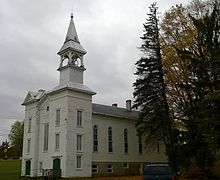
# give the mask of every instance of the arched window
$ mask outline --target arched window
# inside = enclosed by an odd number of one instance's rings
[[[93,151],[96,152],[98,151],[98,129],[97,125],[94,125],[93,130]]]
[[[112,127],[109,127],[108,130],[108,152],[113,152],[113,145],[112,138],[113,140],[112,135]]]
[[[127,129],[124,129],[124,153],[128,153],[128,133]]]

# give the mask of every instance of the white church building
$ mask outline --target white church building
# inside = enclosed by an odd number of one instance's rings
[[[145,149],[141,137],[137,136],[135,125],[138,120],[138,112],[131,109],[131,101],[127,100],[125,104],[125,108],[119,108],[116,103],[111,106],[93,103],[92,98],[96,93],[83,83],[83,74],[85,70],[84,61],[85,50],[80,43],[73,20],[72,14],[65,41],[58,54],[60,57],[60,61],[58,70],[60,74],[59,84],[51,90],[47,91],[41,89],[36,92],[28,92],[23,103],[25,107],[24,132],[22,164],[21,176],[28,176],[33,177],[47,175],[66,177],[86,177],[97,176],[136,175],[141,173],[141,168],[143,163],[154,162],[166,162],[167,159],[165,155],[163,146],[159,146],[154,150]]]

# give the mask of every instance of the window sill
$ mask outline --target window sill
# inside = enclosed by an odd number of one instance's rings
[[[83,151],[77,150],[76,149],[76,153],[81,154],[83,153]]]
[[[76,168],[77,171],[82,171],[84,169],[80,168]]]

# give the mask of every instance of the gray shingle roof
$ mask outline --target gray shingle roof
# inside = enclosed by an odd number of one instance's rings
[[[38,92],[29,91],[24,100],[22,104],[23,105],[30,103],[35,102],[41,99],[42,97],[46,92],[46,91],[41,89],[39,90],[38,91]]]
[[[86,51],[85,50],[80,43],[79,40],[76,30],[75,25],[73,20],[73,16],[71,14],[71,18],[70,22],[66,36],[66,37],[65,41],[63,45],[59,51],[58,54],[60,54],[64,51],[69,50],[67,49],[71,49],[80,53],[85,54],[86,54]]]
[[[50,91],[47,93],[50,93],[58,91],[66,88],[71,89],[76,91],[81,92],[87,93],[92,95],[96,94],[95,92],[83,84],[76,83],[69,81],[67,82],[66,82],[63,84],[61,84],[55,87]]]
[[[123,118],[127,119],[138,120],[138,116],[139,112],[137,111],[130,111],[124,108],[114,107],[116,106],[110,106],[98,104],[93,103],[92,106],[92,110],[93,114],[99,114],[107,116],[111,116],[116,117]]]

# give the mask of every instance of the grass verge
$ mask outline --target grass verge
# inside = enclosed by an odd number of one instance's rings
[[[19,179],[19,178],[21,171],[21,160],[0,160],[0,180],[15,180]]]

